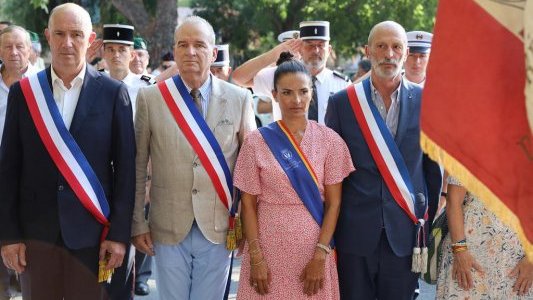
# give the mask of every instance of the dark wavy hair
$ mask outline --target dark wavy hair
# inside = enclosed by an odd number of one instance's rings
[[[309,72],[303,63],[295,59],[293,54],[289,52],[282,52],[279,58],[276,63],[277,68],[274,74],[274,90],[277,90],[277,84],[281,76],[285,74],[292,73],[304,73],[311,81],[311,76]]]

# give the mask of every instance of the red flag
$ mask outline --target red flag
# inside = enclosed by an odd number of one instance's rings
[[[464,183],[466,188],[481,199],[499,218],[517,232],[528,257],[533,258],[533,137],[527,118],[525,88],[526,84],[525,52],[523,35],[524,29],[524,9],[514,5],[481,0],[447,0],[439,2],[431,56],[423,98],[421,118],[423,149],[435,160],[441,162],[450,173]]]

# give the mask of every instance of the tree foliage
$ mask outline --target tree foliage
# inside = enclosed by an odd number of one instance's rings
[[[305,20],[326,20],[330,22],[330,29],[333,46],[337,53],[346,56],[356,53],[358,46],[364,45],[371,27],[381,21],[388,20],[394,20],[400,23],[408,30],[421,30],[432,31],[437,3],[437,0],[283,0],[193,0],[192,5],[197,10],[197,14],[203,16],[212,23],[218,36],[218,43],[230,43],[233,54],[238,62],[245,60],[269,49],[277,43],[276,38],[279,33],[286,30],[298,29],[299,22]]]

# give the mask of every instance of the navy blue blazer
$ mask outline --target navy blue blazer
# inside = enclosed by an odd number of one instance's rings
[[[61,234],[65,246],[71,249],[78,249],[98,246],[103,227],[82,205],[51,159],[36,130],[21,90],[20,84],[16,83],[9,90],[6,121],[0,157],[0,243],[7,244],[28,240],[39,240],[56,244]],[[107,239],[125,243],[129,241],[135,189],[135,143],[131,102],[125,85],[119,81],[103,76],[88,64],[81,91],[72,122],[69,130],[102,184],[105,194],[110,205],[110,219],[111,224]],[[51,75],[49,67],[46,71],[51,86]]]
[[[393,252],[398,256],[403,257],[412,254],[415,237],[415,226],[411,220],[393,199],[376,165],[354,115],[353,111],[349,102],[346,90],[342,90],[330,98],[325,120],[327,126],[336,131],[347,143],[356,171],[351,173],[343,182],[342,200],[340,213],[335,234],[336,247],[342,252],[362,256],[367,256],[372,254],[378,245],[383,227]],[[434,214],[440,193],[441,177],[439,167],[426,156],[422,152],[420,145],[420,125],[421,87],[402,79],[402,84],[400,92],[400,107],[398,127],[395,141],[405,161],[414,189],[415,195],[423,192],[431,208],[430,214]],[[416,213],[419,218],[424,214],[424,204],[419,202],[415,206]],[[367,96],[370,100],[370,77],[362,82]]]

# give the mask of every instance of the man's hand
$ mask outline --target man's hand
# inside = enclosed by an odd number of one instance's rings
[[[11,269],[18,273],[22,273],[24,271],[27,264],[26,261],[26,248],[25,244],[21,243],[6,245],[1,247],[1,254],[4,265],[9,269]]]
[[[150,233],[149,232],[147,233],[141,234],[133,237],[132,243],[135,247],[135,248],[144,253],[150,256],[154,256],[155,254],[153,247],[153,245]]]
[[[87,63],[91,63],[96,57],[101,57],[101,53],[100,48],[101,48],[103,44],[103,40],[101,39],[95,39],[91,45],[89,47],[86,54],[86,61]]]
[[[126,250],[126,245],[123,243],[106,240],[101,243],[99,255],[100,261],[106,260],[107,255],[109,259],[107,263],[106,268],[108,270],[120,267],[122,264],[123,260]]]

